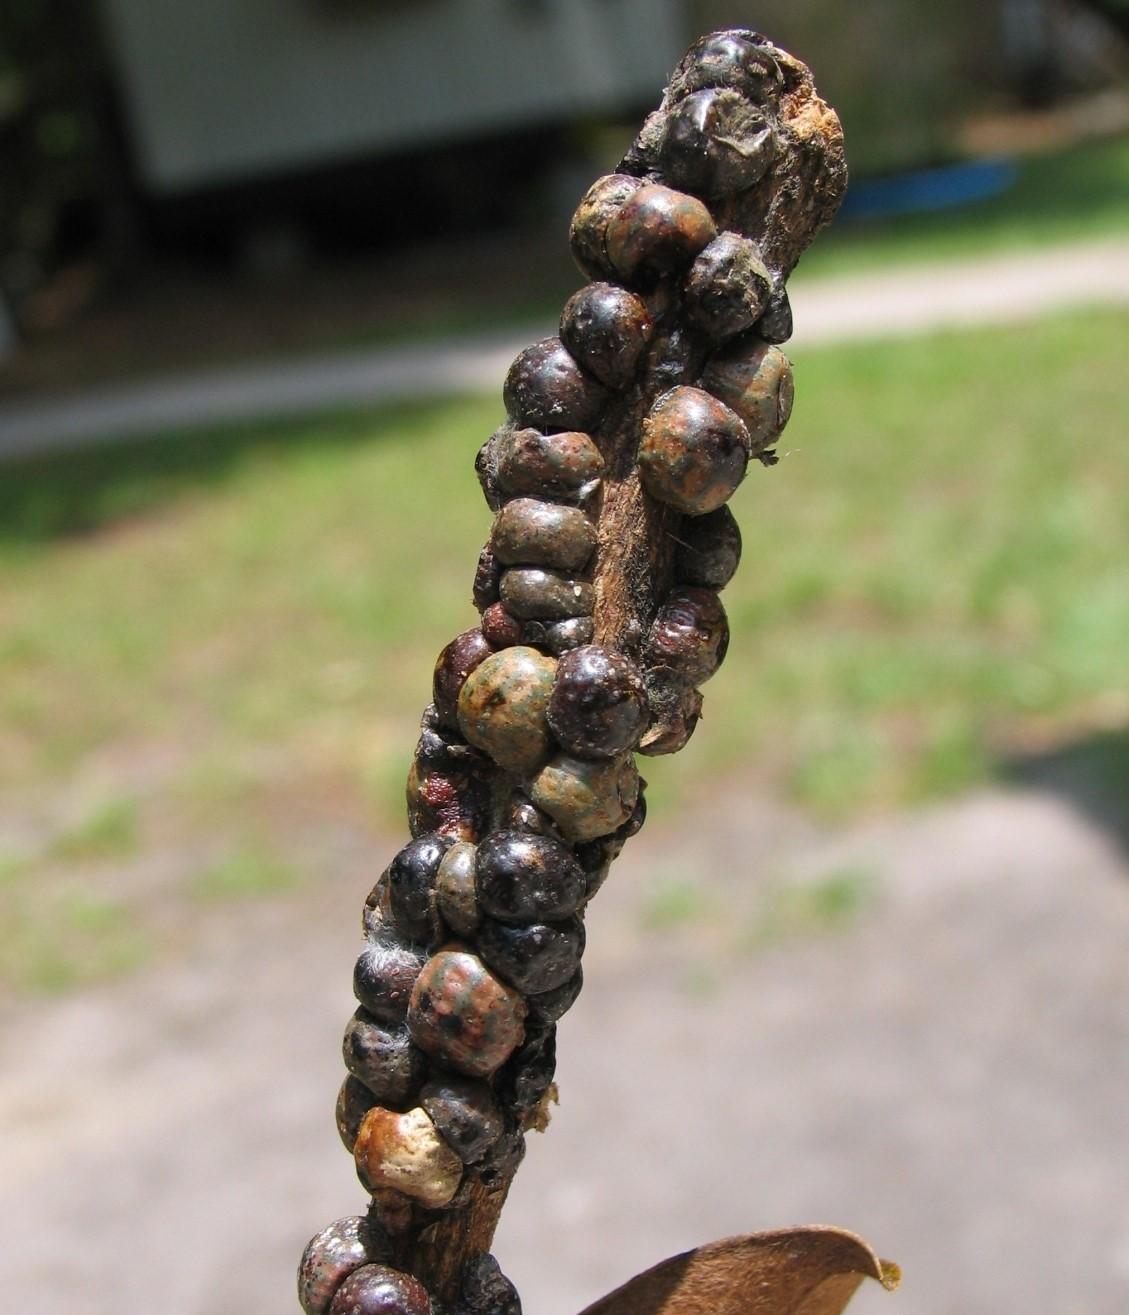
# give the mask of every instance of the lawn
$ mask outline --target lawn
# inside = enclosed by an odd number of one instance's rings
[[[994,254],[1089,239],[1124,238],[1129,231],[1129,137],[1074,144],[1066,149],[1017,159],[1017,182],[998,197],[954,209],[905,215],[882,221],[873,219],[837,222],[804,257],[796,277],[834,276],[892,264],[923,263],[958,257]]]
[[[216,433],[5,468],[0,494],[0,983],[58,988],[133,964],[166,939],[183,909],[289,889],[327,861],[310,836],[342,825],[359,839],[402,830],[402,782],[434,655],[450,635],[473,623],[469,579],[490,519],[471,471],[474,453],[499,418],[499,403],[479,399],[342,415],[300,425]],[[683,756],[645,764],[657,809],[672,808],[678,790],[738,772],[827,816],[842,817],[936,797],[993,777],[1017,756],[1129,726],[1125,657],[1129,632],[1128,315],[1108,312],[1053,317],[1040,324],[805,352],[797,365],[798,404],[776,469],[754,468],[732,503],[745,532],[745,564],[725,596],[734,631],[729,660],[707,689],[706,719]]]

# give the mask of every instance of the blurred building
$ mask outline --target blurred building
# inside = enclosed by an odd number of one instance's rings
[[[166,194],[376,155],[389,156],[630,111],[653,97],[683,45],[683,6],[675,0],[428,0],[198,0],[190,6],[168,0],[102,0],[108,53],[120,82],[137,168],[147,190]]]
[[[504,222],[553,167],[567,167],[577,125],[635,118],[652,104],[674,61],[695,32],[742,24],[769,32],[816,68],[822,90],[844,115],[856,176],[941,162],[953,153],[953,127],[978,105],[1011,97],[1041,104],[1109,72],[1102,58],[1103,0],[955,0],[939,7],[910,0],[544,0],[200,0],[189,6],[170,0],[98,0],[102,46],[135,187],[150,203],[176,199],[175,223],[189,230],[211,216],[213,201],[224,224],[234,216],[254,231],[256,214],[281,213],[308,227],[314,211],[346,241],[354,209],[370,239]],[[411,216],[394,199],[399,189],[418,200]],[[382,193],[366,167],[380,162]]]
[[[291,268],[308,253],[393,249],[410,239],[481,229],[510,232],[529,217],[552,215],[552,195],[574,199],[581,181],[614,162],[627,137],[601,125],[635,123],[654,103],[673,63],[694,34],[724,26],[757,27],[807,61],[845,122],[854,178],[942,163],[961,152],[955,127],[982,108],[1046,102],[1115,79],[1125,65],[1125,0],[850,0],[280,0],[21,0],[0,4],[0,309],[7,300],[17,329],[61,324],[101,289],[126,285],[154,254],[203,255],[274,270]]]

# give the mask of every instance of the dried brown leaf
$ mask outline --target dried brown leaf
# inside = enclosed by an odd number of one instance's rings
[[[746,1235],[711,1243],[661,1262],[587,1308],[581,1315],[840,1315],[864,1278],[871,1277],[892,1291],[901,1279],[897,1265],[879,1259],[861,1237],[832,1227],[808,1227]]]

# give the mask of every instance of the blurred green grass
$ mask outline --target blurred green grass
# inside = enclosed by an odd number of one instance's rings
[[[109,799],[102,802],[71,826],[65,827],[54,837],[51,850],[53,856],[64,861],[81,861],[103,858],[126,858],[132,856],[139,847],[139,816],[136,801],[129,799]]]
[[[299,884],[301,877],[297,870],[267,850],[257,847],[244,847],[225,856],[215,863],[199,872],[191,884],[191,892],[197,899],[208,900],[239,899],[267,897],[290,890]]]
[[[4,912],[4,924],[0,936],[0,983],[8,989],[19,988],[52,995],[110,978],[147,963],[154,948],[135,907],[70,880],[43,887],[31,879],[6,889],[0,878],[0,903]]]
[[[452,634],[474,623],[469,580],[490,520],[471,471],[475,451],[500,417],[496,401],[475,399],[343,414],[303,424],[239,429],[7,466],[0,491],[0,784],[8,801],[49,797],[94,773],[113,782],[103,805],[22,850],[0,833],[0,979],[61,986],[138,961],[145,945],[129,889],[108,888],[109,912],[75,927],[50,915],[80,872],[144,867],[147,844],[182,845],[205,833],[214,848],[184,871],[179,896],[196,903],[289,888],[302,877],[304,859],[282,860],[279,822],[327,797],[348,816],[402,831],[402,783],[434,656]],[[806,351],[797,364],[798,404],[775,470],[753,469],[732,503],[746,538],[743,567],[725,595],[734,634],[727,665],[707,687],[704,724],[680,758],[643,764],[659,812],[688,788],[734,779],[775,788],[828,817],[934,798],[988,778],[1024,744],[1046,745],[1129,723],[1125,654],[1129,637],[1128,314],[1105,311],[1055,316],[1040,323]],[[59,935],[85,947],[70,975],[59,967]]]

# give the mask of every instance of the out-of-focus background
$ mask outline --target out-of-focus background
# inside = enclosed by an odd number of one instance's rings
[[[561,1110],[519,1175],[496,1248],[534,1315],[569,1315],[643,1266],[711,1236],[807,1221],[852,1226],[905,1266],[904,1291],[860,1296],[860,1313],[1125,1315],[1129,1296],[1129,11],[1125,0],[764,0],[274,0],[6,0],[0,10],[0,1209],[4,1306],[31,1315],[290,1311],[296,1257],[309,1234],[363,1202],[331,1120],[362,897],[403,838],[402,783],[435,653],[473,620],[469,577],[490,522],[470,466],[499,417],[502,372],[581,281],[567,254],[567,219],[589,180],[613,166],[688,40],[715,25],[754,25],[807,60],[845,122],[853,180],[845,211],[795,276],[797,406],[774,470],[755,469],[735,497],[746,561],[725,596],[734,638],[695,739],[677,761],[648,761],[650,817],[593,908],[584,995],[561,1027]]]

